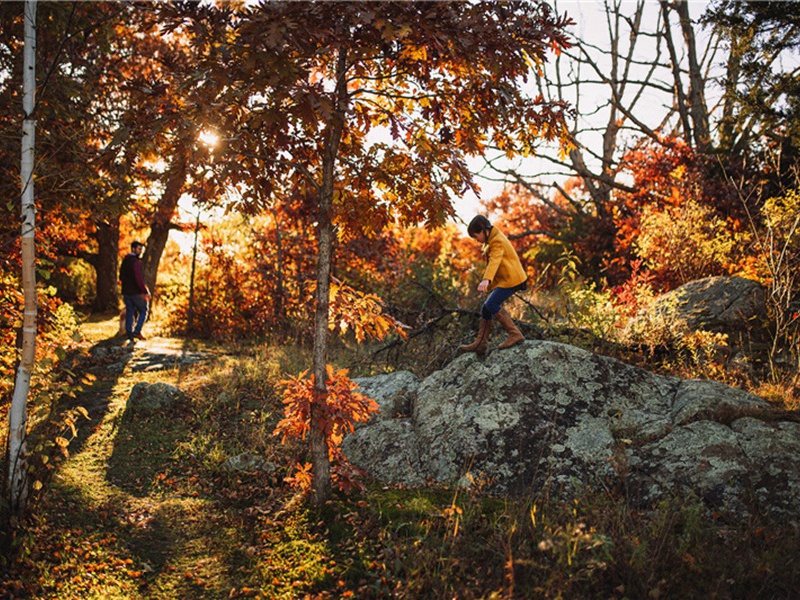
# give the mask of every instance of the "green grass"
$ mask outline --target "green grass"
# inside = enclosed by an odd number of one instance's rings
[[[262,598],[266,599],[325,598],[790,598],[800,583],[800,534],[759,517],[742,523],[711,515],[689,499],[678,499],[640,512],[615,493],[589,493],[572,503],[557,502],[542,489],[525,498],[501,498],[440,488],[410,490],[370,485],[365,493],[347,497],[337,495],[323,507],[311,508],[282,480],[305,452],[301,446],[283,446],[272,432],[283,411],[275,382],[305,360],[301,351],[267,348],[216,348],[214,361],[150,374],[96,370],[102,377],[81,399],[95,403],[94,421],[86,422],[16,540],[18,552],[0,575],[0,597],[71,600]],[[133,416],[125,405],[131,388],[139,381],[176,383],[188,397],[165,410]],[[230,473],[221,468],[225,458],[246,451],[259,453],[275,470],[255,473]],[[114,330],[112,325],[97,323],[92,330],[97,341]]]

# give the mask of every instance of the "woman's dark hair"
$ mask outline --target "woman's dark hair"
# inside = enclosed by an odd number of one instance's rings
[[[467,232],[470,237],[474,237],[477,233],[485,231],[486,232],[490,231],[492,228],[490,221],[485,216],[481,215],[476,215],[471,221],[468,226]]]

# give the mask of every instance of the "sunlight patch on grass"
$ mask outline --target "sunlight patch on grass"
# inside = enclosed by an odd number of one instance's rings
[[[106,318],[110,315],[100,315],[98,316],[91,316],[80,324],[80,332],[87,342],[98,342],[115,337],[119,332],[119,318]]]
[[[329,562],[326,544],[320,541],[316,541],[301,538],[284,542],[272,548],[268,555],[263,557],[258,567],[260,577],[262,581],[262,593],[271,598],[295,598],[299,594],[310,589],[319,584],[329,576],[331,571],[327,564]]]

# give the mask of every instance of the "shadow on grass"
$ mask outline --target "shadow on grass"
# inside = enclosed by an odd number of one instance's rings
[[[113,405],[119,412],[111,418],[101,411],[95,415],[98,425],[106,415],[103,428],[88,446],[82,440],[81,451],[72,451],[72,474],[55,481],[43,510],[50,542],[41,545],[50,548],[70,547],[91,548],[90,553],[71,558],[59,551],[56,559],[57,571],[72,574],[69,583],[58,577],[50,585],[69,585],[75,592],[58,597],[73,599],[92,589],[92,577],[113,564],[121,567],[106,576],[119,588],[138,588],[142,598],[191,598],[227,597],[232,589],[249,583],[252,559],[240,550],[251,544],[255,533],[238,511],[230,511],[223,494],[212,479],[213,475],[179,449],[192,439],[199,425],[189,396],[183,395],[166,406],[149,411],[126,400],[124,406]],[[101,382],[110,395],[120,376],[115,375]],[[111,599],[132,597],[109,592],[106,598]],[[165,379],[173,380],[177,374],[171,373]]]
[[[120,418],[115,447],[108,461],[106,475],[108,482],[129,496],[131,506],[124,518],[127,531],[125,543],[134,562],[144,568],[143,584],[152,598],[188,598],[227,597],[232,589],[250,584],[255,560],[241,549],[251,546],[257,533],[242,512],[253,501],[249,498],[242,507],[236,492],[237,476],[216,476],[201,465],[197,459],[178,450],[196,435],[197,423],[189,397],[183,396],[167,407],[148,411],[128,405]]]
[[[57,436],[70,437],[70,429],[64,418],[65,414],[79,407],[85,409],[89,422],[79,416],[75,423],[75,433],[67,448],[70,457],[83,452],[90,437],[108,416],[117,386],[133,354],[134,345],[115,334],[93,344],[86,353],[80,350],[70,351],[61,363],[62,370],[55,383],[55,388],[62,387],[61,396],[50,403],[47,417],[39,420],[30,428],[27,438],[27,447],[32,450],[29,460],[34,468],[33,477],[46,482],[48,474],[52,474],[54,470],[42,468],[43,458],[48,458],[49,466],[61,462],[62,457],[56,455],[56,446],[49,451],[40,448],[47,448]],[[103,315],[95,318],[95,325],[102,323]],[[83,378],[88,375],[92,377],[91,384]],[[69,388],[69,393],[62,392]]]
[[[188,440],[192,434],[183,407],[171,407],[149,414],[126,407],[118,419],[119,424],[116,434],[114,449],[108,461],[106,474],[109,482],[127,493],[140,498],[147,497],[165,484],[179,467],[176,463],[175,453],[180,444]]]

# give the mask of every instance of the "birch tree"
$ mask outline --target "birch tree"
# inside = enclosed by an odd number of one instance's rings
[[[24,296],[24,307],[22,333],[22,345],[9,418],[8,469],[7,491],[11,512],[17,514],[24,511],[28,493],[26,450],[27,418],[27,403],[35,355],[37,310],[36,305],[34,177],[35,114],[36,0],[29,0],[25,2],[24,27],[23,94],[23,124],[21,148],[21,233],[22,277]]]

